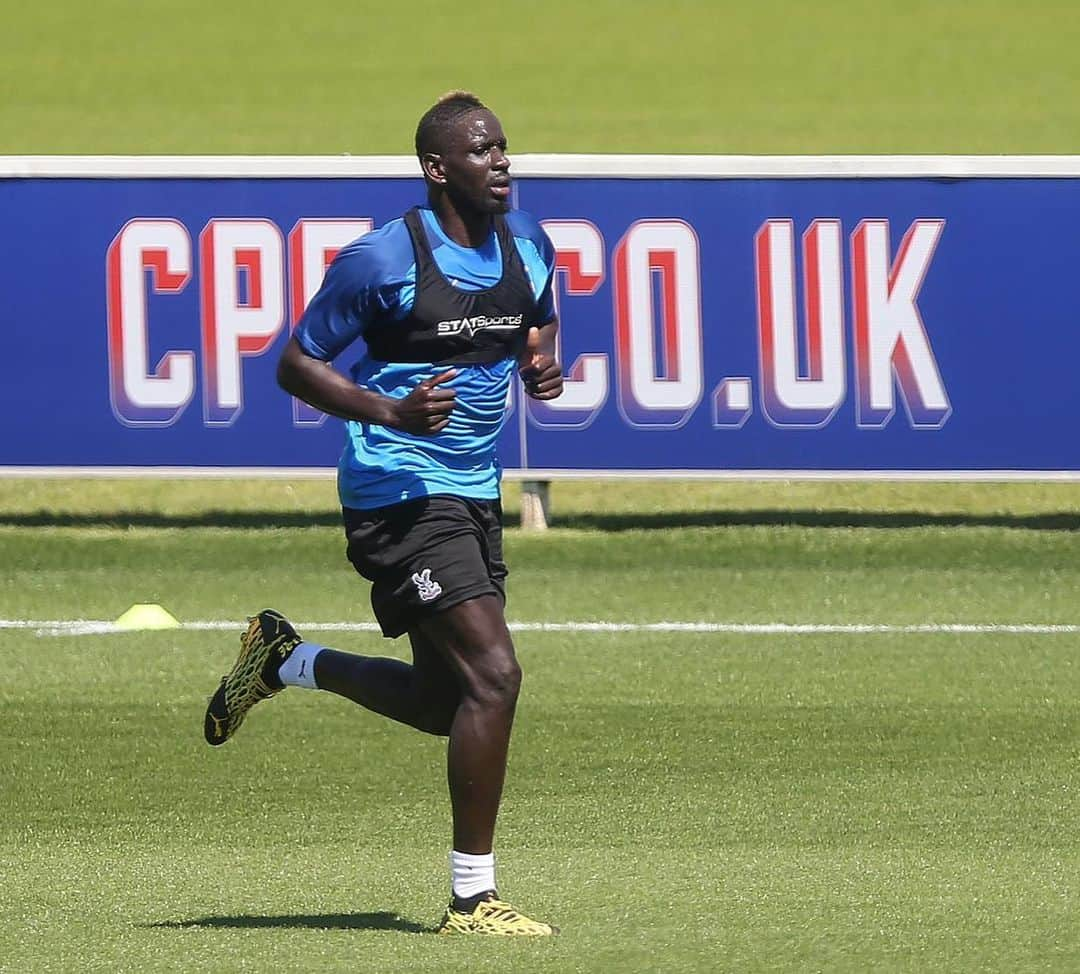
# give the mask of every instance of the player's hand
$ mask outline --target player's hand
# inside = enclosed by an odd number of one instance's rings
[[[527,394],[536,400],[549,400],[557,398],[563,392],[563,379],[561,367],[553,357],[540,351],[540,333],[538,327],[531,327],[528,332],[526,346],[519,360],[519,373],[524,383]]]
[[[391,416],[387,425],[415,435],[433,435],[439,433],[449,424],[450,415],[454,408],[456,395],[455,390],[444,385],[457,375],[457,370],[452,369],[422,381],[404,399],[392,400]]]

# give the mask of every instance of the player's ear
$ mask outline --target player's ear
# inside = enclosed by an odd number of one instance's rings
[[[431,181],[440,184],[445,184],[446,180],[445,172],[443,166],[441,155],[429,152],[425,153],[421,156],[421,164],[425,177]]]

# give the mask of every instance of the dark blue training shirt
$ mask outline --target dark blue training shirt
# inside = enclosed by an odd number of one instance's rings
[[[430,494],[448,494],[481,499],[498,498],[500,472],[494,446],[505,417],[509,386],[517,364],[512,357],[487,365],[457,365],[458,376],[444,384],[456,390],[456,402],[447,427],[435,436],[416,436],[384,426],[348,421],[345,447],[339,460],[338,493],[344,507],[364,509],[379,507]],[[306,354],[330,362],[348,348],[376,318],[404,319],[411,310],[415,294],[416,266],[412,244],[404,221],[399,218],[355,240],[340,251],[294,332]],[[429,207],[419,210],[438,268],[453,286],[471,291],[493,287],[502,275],[502,256],[494,230],[480,249],[464,248],[447,237]],[[536,220],[524,211],[512,211],[505,216],[539,306],[540,322],[555,318],[552,284],[555,262],[554,246]],[[366,352],[349,369],[355,383],[387,396],[403,398],[422,381],[447,370],[431,363],[397,363],[372,360]]]

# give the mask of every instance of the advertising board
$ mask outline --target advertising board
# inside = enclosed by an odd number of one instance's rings
[[[558,251],[557,291],[566,392],[545,405],[514,395],[499,452],[508,473],[539,478],[596,474],[716,476],[1072,476],[1080,470],[1074,439],[1080,406],[1073,370],[1080,355],[1080,300],[1073,282],[1080,241],[1080,166],[1075,159],[752,159],[558,156],[515,159],[515,205],[540,218]],[[68,159],[0,158],[0,275],[8,364],[1,393],[0,466],[9,471],[81,468],[300,470],[333,468],[342,442],[342,425],[287,397],[274,383],[276,357],[338,248],[423,200],[423,185],[412,159]],[[363,353],[362,342],[339,357],[342,369]]]

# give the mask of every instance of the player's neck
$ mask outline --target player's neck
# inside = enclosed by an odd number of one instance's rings
[[[431,201],[432,209],[445,235],[460,246],[477,249],[483,246],[490,236],[492,225],[492,217],[486,213],[462,213],[451,201],[445,198]]]

